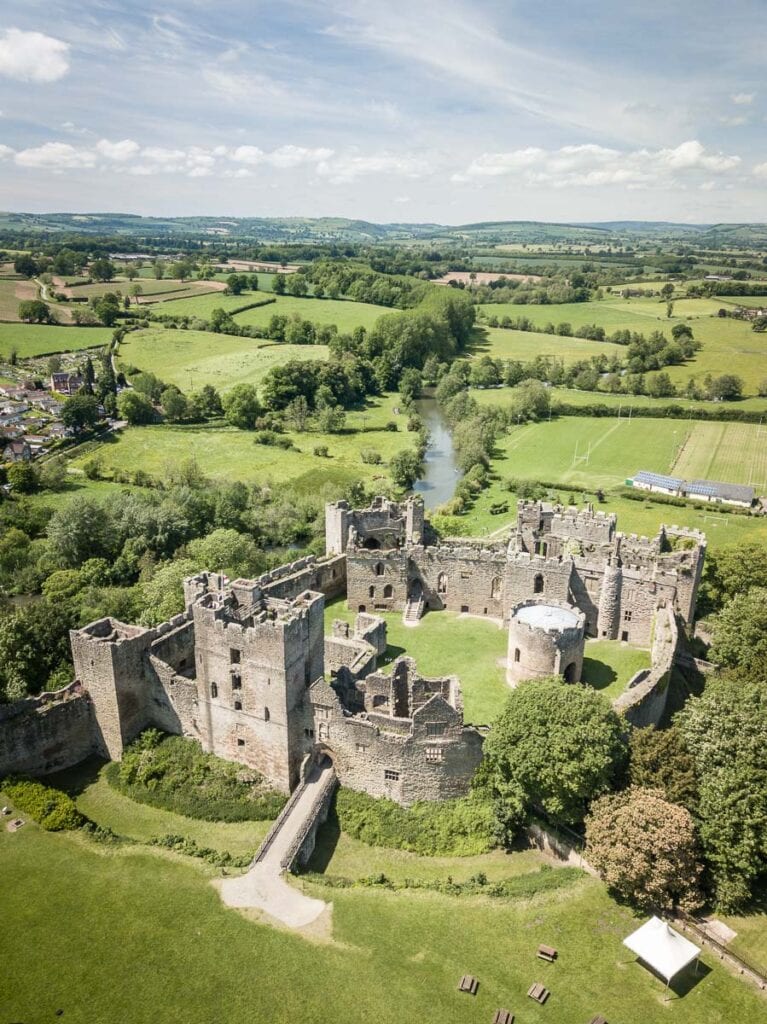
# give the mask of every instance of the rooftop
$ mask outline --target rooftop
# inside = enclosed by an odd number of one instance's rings
[[[536,604],[523,607],[516,613],[515,617],[518,621],[535,628],[564,630],[564,629],[576,627],[579,622],[579,617],[576,611],[557,605]]]

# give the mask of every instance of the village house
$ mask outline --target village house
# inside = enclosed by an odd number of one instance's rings
[[[12,441],[6,445],[3,451],[3,461],[9,463],[29,462],[32,458],[32,450],[26,440],[20,439]]]
[[[56,372],[51,375],[51,390],[56,393],[68,396],[74,395],[83,386],[83,378],[79,373],[61,372]]]

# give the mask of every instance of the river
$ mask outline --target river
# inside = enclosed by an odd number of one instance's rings
[[[452,498],[461,475],[456,464],[450,429],[434,397],[422,397],[415,402],[415,407],[429,432],[431,440],[425,459],[425,475],[414,485],[413,492],[421,494],[427,509],[433,509],[443,504]]]

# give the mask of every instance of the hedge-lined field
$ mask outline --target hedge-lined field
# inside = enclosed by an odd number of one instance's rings
[[[475,329],[475,340],[472,345],[471,353],[474,358],[487,355],[495,359],[513,359],[528,363],[538,356],[546,356],[563,360],[566,365],[595,356],[605,355],[609,356],[616,355],[621,359],[625,354],[625,349],[621,346],[609,343],[571,337],[562,337],[554,335],[499,328],[479,328]]]
[[[91,327],[84,328],[49,325],[15,324],[0,324],[0,360],[8,358],[14,348],[19,358],[31,358],[56,352],[73,351],[102,346],[110,340],[114,330],[109,328]]]
[[[233,317],[238,324],[266,327],[273,315],[278,314],[290,317],[295,315],[318,324],[333,324],[337,326],[340,333],[349,333],[357,327],[371,328],[380,316],[393,310],[387,308],[367,303],[327,299],[297,298],[290,296],[276,296],[275,304],[249,309]]]
[[[293,359],[326,359],[328,354],[327,346],[299,346],[207,332],[176,330],[153,327],[145,330],[129,333],[120,345],[119,362],[120,367],[132,366],[155,374],[167,383],[174,384],[185,392],[197,390],[208,383],[222,392],[239,383],[260,384],[269,369]]]

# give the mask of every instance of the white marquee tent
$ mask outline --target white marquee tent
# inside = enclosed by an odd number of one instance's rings
[[[643,961],[666,980],[667,984],[683,969],[698,958],[701,950],[691,942],[657,917],[653,917],[625,939],[622,942]]]

